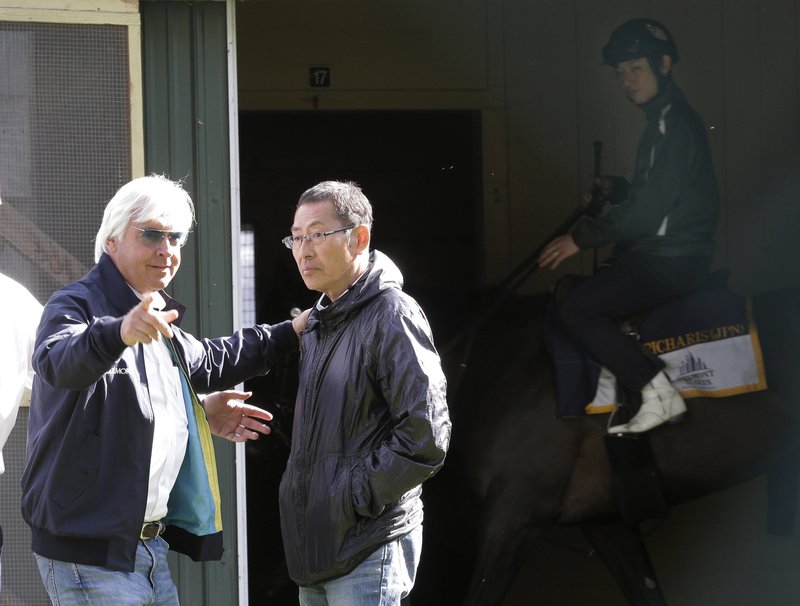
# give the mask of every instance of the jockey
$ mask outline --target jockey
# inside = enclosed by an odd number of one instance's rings
[[[583,216],[573,227],[570,233],[556,238],[545,246],[537,264],[554,269],[565,259],[582,250],[613,244],[613,255],[609,263],[571,291],[559,306],[559,316],[566,331],[617,378],[617,382],[632,393],[641,393],[642,405],[638,413],[626,424],[609,428],[610,433],[643,433],[669,420],[677,421],[686,411],[685,403],[664,372],[664,363],[645,352],[619,328],[618,320],[696,290],[708,275],[714,248],[713,237],[719,205],[719,195],[704,124],[672,78],[672,69],[679,56],[673,37],[664,25],[654,19],[640,18],[624,22],[613,33],[602,51],[603,62],[613,68],[627,98],[645,113],[647,123],[638,146],[634,173],[631,183],[620,177],[599,177],[591,185],[601,187],[611,203],[610,211],[595,217]]]

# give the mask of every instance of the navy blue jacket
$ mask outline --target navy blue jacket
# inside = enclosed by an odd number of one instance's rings
[[[22,480],[22,514],[32,531],[33,551],[48,558],[133,572],[138,539],[145,512],[153,434],[153,417],[141,343],[128,348],[119,336],[122,317],[139,302],[107,254],[99,262],[85,277],[55,293],[46,305],[37,334],[33,363],[37,375],[33,384],[28,431],[28,461]],[[229,388],[250,377],[265,373],[277,356],[298,350],[297,339],[289,321],[271,327],[265,325],[244,329],[229,337],[197,340],[173,324],[175,347],[186,364],[195,392],[202,393]],[[176,530],[169,539],[171,547],[199,560],[221,558],[221,533],[199,537]],[[169,307],[183,312],[183,307],[165,295]]]

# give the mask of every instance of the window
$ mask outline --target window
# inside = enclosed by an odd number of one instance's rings
[[[9,1],[0,10],[0,234],[0,271],[23,284],[43,303],[54,290],[79,277],[93,264],[94,239],[106,202],[123,183],[142,173],[143,159],[138,5],[120,0],[78,0],[70,6],[93,10],[35,9],[38,0],[19,0],[19,8],[8,7]],[[24,469],[27,411],[24,407],[3,452],[7,470],[0,478],[0,520],[4,530],[2,595],[4,603],[44,606],[49,604],[31,551],[30,532],[20,515],[20,478]]]

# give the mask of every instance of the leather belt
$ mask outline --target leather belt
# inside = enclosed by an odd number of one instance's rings
[[[144,523],[141,528],[140,537],[141,540],[148,540],[160,536],[166,530],[166,525],[159,521],[153,521],[155,522]]]

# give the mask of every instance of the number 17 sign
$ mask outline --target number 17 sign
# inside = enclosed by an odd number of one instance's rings
[[[315,65],[309,67],[309,84],[311,88],[327,88],[331,86],[331,67],[327,65]]]

